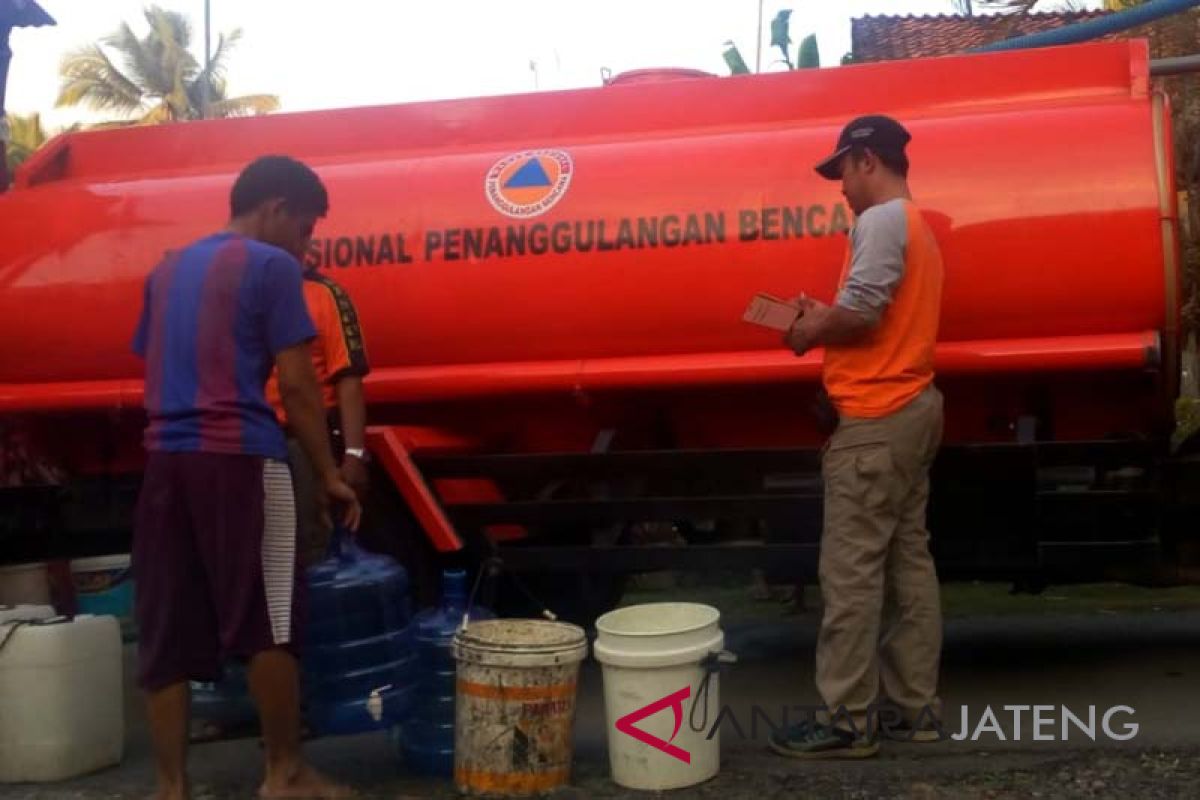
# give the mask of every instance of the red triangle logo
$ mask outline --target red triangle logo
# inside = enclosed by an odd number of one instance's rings
[[[616,721],[615,726],[617,730],[628,735],[641,742],[657,749],[678,760],[690,765],[691,757],[689,752],[670,743],[676,736],[681,726],[683,715],[683,701],[690,697],[690,685],[630,713]],[[674,728],[670,740],[663,740],[634,726],[636,722],[653,715],[667,707],[671,707],[674,714]]]

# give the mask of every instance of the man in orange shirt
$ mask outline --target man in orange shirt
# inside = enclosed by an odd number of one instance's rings
[[[303,288],[306,305],[317,332],[311,346],[314,366],[320,384],[334,453],[341,456],[339,469],[344,480],[363,499],[369,481],[365,444],[365,404],[362,381],[369,371],[365,346],[356,311],[347,293],[331,279],[310,268],[304,274]],[[288,426],[285,412],[279,401],[276,376],[272,375],[267,393],[286,432],[295,488],[298,535],[302,565],[308,566],[323,559],[327,552],[332,526],[316,492],[311,489],[311,482],[315,479],[308,459]]]
[[[837,296],[832,305],[801,297],[802,314],[784,340],[798,356],[824,345],[823,384],[840,419],[823,455],[825,506],[819,568],[825,610],[817,648],[816,683],[828,713],[772,735],[773,750],[800,758],[865,757],[877,753],[876,728],[909,740],[928,741],[940,738],[940,708],[936,694],[942,634],[939,589],[925,520],[930,468],[941,440],[944,401],[933,383],[933,360],[941,306],[943,263],[937,243],[912,198],[907,182],[909,133],[892,118],[870,115],[847,124],[832,155],[815,168],[824,178],[842,181],[842,191],[856,217]]]

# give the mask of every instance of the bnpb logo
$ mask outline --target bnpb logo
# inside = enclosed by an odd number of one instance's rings
[[[515,218],[529,218],[543,214],[561,199],[569,186],[573,172],[573,161],[565,151],[550,149],[516,152],[497,161],[488,172],[485,181],[485,194],[494,208],[504,215]]]

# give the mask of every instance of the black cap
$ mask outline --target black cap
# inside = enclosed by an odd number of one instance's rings
[[[857,118],[848,123],[840,134],[834,152],[815,166],[816,171],[823,177],[830,180],[839,180],[841,176],[841,163],[843,156],[855,146],[868,148],[877,153],[902,154],[911,137],[907,130],[898,122],[890,117],[879,115],[871,115]]]

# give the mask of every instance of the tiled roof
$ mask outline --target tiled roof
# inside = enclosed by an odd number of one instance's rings
[[[852,51],[856,61],[874,61],[948,55],[965,51],[973,47],[1016,36],[1048,30],[1112,13],[1105,11],[1080,11],[1017,15],[995,14],[971,16],[942,15],[930,16],[866,16],[852,19]]]

